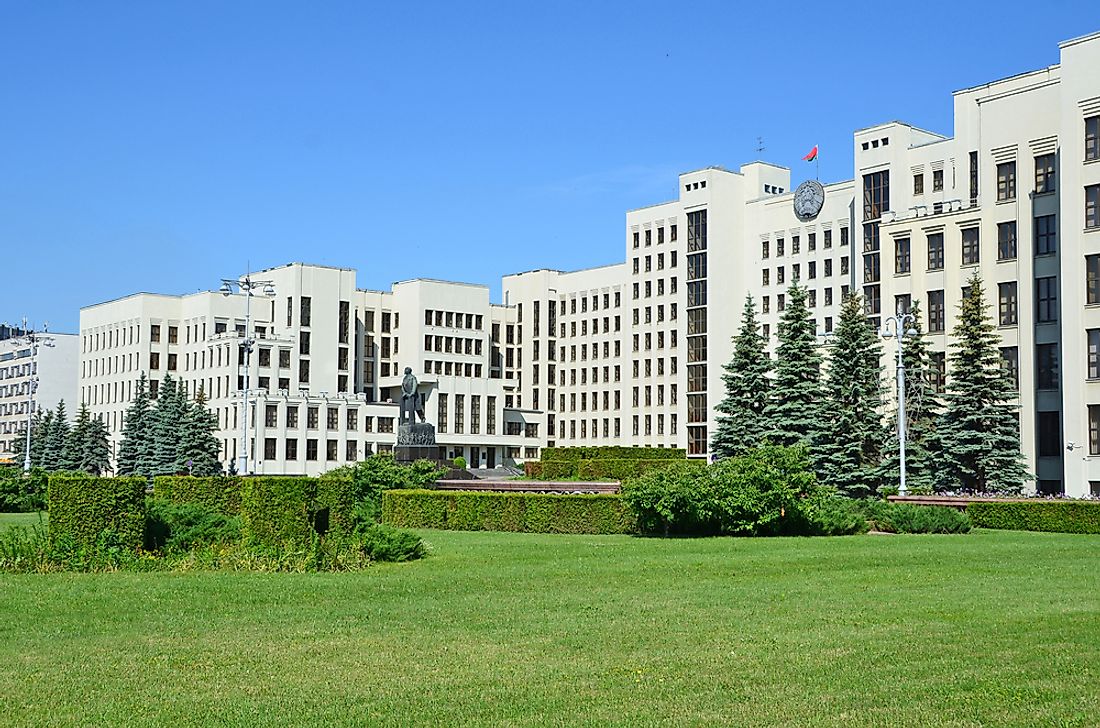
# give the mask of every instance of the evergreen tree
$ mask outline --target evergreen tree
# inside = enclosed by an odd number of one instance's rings
[[[32,467],[43,467],[45,448],[49,432],[52,425],[53,413],[47,409],[44,414],[42,410],[38,410],[35,414],[32,424],[31,443],[31,455]]]
[[[861,297],[852,293],[844,298],[829,353],[828,371],[825,378],[823,403],[828,416],[823,418],[821,430],[814,439],[814,454],[815,466],[822,481],[837,488],[840,493],[852,497],[864,497],[877,493],[885,432],[881,414],[883,391],[881,364],[882,349],[877,333],[871,326],[864,311]]]
[[[138,474],[147,475],[151,472],[149,466],[152,436],[152,412],[149,398],[146,375],[143,371],[138,381],[134,397],[126,411],[118,456],[117,471],[119,475],[133,475]]]
[[[168,475],[186,472],[186,466],[182,454],[182,438],[184,430],[184,417],[186,413],[186,398],[185,391],[170,375],[166,375],[160,386],[157,403],[152,416],[152,430],[151,475]]]
[[[222,471],[219,455],[219,444],[215,435],[217,428],[217,420],[207,407],[204,392],[200,384],[195,400],[187,405],[184,421],[182,444],[182,457],[184,466],[188,468],[190,473],[196,476],[220,475]]]
[[[769,427],[768,438],[773,444],[789,446],[807,442],[820,426],[821,412],[820,403],[821,395],[820,376],[821,356],[818,350],[815,325],[807,309],[805,288],[799,286],[796,279],[788,289],[786,307],[778,327],[778,346],[776,351],[775,370],[769,402],[763,414]]]
[[[68,451],[70,427],[67,420],[64,401],[61,400],[53,414],[48,431],[45,436],[42,467],[48,471],[55,471],[63,469],[68,461]]]
[[[86,466],[86,449],[90,435],[90,416],[86,404],[82,402],[80,406],[76,420],[69,434],[67,443],[64,467],[65,470],[90,472]]]
[[[999,349],[1000,339],[989,315],[981,278],[976,273],[969,279],[970,294],[962,300],[959,317],[954,330],[945,410],[939,421],[937,432],[939,455],[935,479],[937,490],[960,489],[967,492],[988,492],[1015,493],[1021,490],[1024,481],[1031,477],[1026,470],[1020,448],[1015,386],[1008,372],[1002,368]]]
[[[90,419],[87,431],[87,435],[82,453],[82,469],[94,475],[103,475],[111,470],[110,461],[110,449],[108,439],[108,429],[101,415]]]
[[[914,317],[910,328],[914,334],[905,338],[903,346],[903,361],[906,373],[906,477],[908,489],[929,489],[933,486],[934,456],[936,422],[942,407],[934,388],[928,346],[923,334],[919,305],[914,303],[909,312]],[[883,468],[883,483],[894,484],[900,482],[896,420],[897,420],[896,404],[890,416]]]
[[[771,361],[766,349],[766,342],[760,333],[753,299],[751,295],[746,297],[740,330],[734,341],[735,345],[732,360],[724,366],[723,380],[726,388],[726,397],[716,408],[719,413],[716,429],[711,444],[711,450],[721,458],[737,456],[762,444],[768,429],[764,415],[767,406],[770,389],[768,374],[771,368]]]

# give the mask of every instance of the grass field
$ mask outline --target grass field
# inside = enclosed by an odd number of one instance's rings
[[[965,536],[871,536],[823,539],[664,540],[610,537],[424,532],[434,551],[424,562],[377,566],[358,574],[267,575],[222,573],[0,575],[0,723],[15,725],[299,726],[304,725],[553,725],[1096,726],[1100,716],[1100,537],[983,531]]]
[[[26,526],[28,527],[41,524],[45,528],[47,521],[47,514],[43,513],[0,513],[0,532],[16,526]]]

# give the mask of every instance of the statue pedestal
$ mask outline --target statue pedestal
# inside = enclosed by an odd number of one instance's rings
[[[437,463],[442,462],[436,442],[436,435],[434,425],[427,423],[413,423],[399,424],[397,438],[397,443],[394,450],[394,457],[397,462],[407,463],[422,459],[430,460]]]

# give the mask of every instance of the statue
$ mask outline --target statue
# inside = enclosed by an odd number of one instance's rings
[[[400,424],[415,424],[417,415],[421,423],[425,422],[425,416],[423,398],[417,391],[418,385],[417,378],[413,375],[411,367],[406,367],[404,371],[404,377],[402,381],[401,388]]]

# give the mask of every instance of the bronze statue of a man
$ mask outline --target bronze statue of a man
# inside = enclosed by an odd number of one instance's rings
[[[412,371],[411,367],[405,367],[401,388],[400,424],[408,422],[415,423],[417,415],[421,423],[425,421],[423,400],[418,391],[418,382]]]

